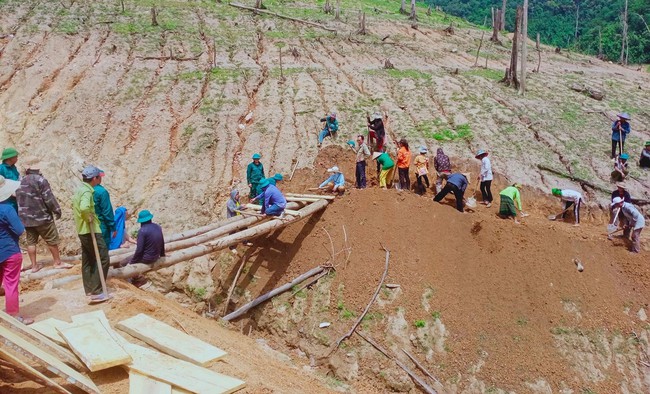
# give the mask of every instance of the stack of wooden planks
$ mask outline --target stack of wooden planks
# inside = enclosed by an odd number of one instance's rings
[[[102,310],[72,316],[72,324],[56,319],[47,319],[33,325],[33,330],[0,311],[0,358],[21,374],[61,393],[70,393],[65,388],[36,369],[41,367],[61,377],[86,393],[101,393],[96,385],[78,371],[86,368],[94,372],[117,366],[125,368],[129,372],[130,394],[232,393],[244,387],[246,382],[213,371],[204,367],[226,356],[225,352],[209,344],[144,314],[137,315],[116,324],[119,329],[159,350],[154,350],[131,343],[114,330]]]

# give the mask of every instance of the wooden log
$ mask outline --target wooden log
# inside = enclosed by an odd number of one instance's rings
[[[249,209],[251,209],[257,211],[261,211],[262,207],[261,205],[248,203],[250,204],[244,204],[244,208]],[[285,208],[284,212],[290,215],[297,216],[299,215],[299,211],[294,210],[287,208]],[[289,207],[289,204],[287,204],[287,207]]]
[[[404,365],[400,360],[395,357],[391,355],[382,347],[371,338],[364,335],[357,331],[356,334],[369,343],[388,358],[392,360],[410,376],[416,384],[420,386],[426,393],[433,394],[437,394],[437,392],[432,388],[423,380]]]
[[[277,295],[290,290],[294,286],[309,278],[322,272],[325,268],[321,266],[314,268],[296,278],[292,281],[261,296],[252,301],[233,312],[221,318],[226,321],[230,321],[244,314],[251,309],[260,304],[272,298]]]
[[[318,198],[306,197],[289,196],[287,196],[285,197],[288,202],[315,202],[321,199]]]
[[[309,194],[291,193],[286,193],[286,196],[296,197],[313,198],[320,199],[333,200],[337,197],[330,195]]]
[[[406,350],[406,349],[402,348],[402,350],[416,366],[419,369],[424,373],[431,379],[436,382],[436,383],[441,384],[439,380],[435,377],[425,368],[419,362],[411,353]]]
[[[124,278],[128,278],[143,274],[150,271],[168,267],[183,261],[185,261],[217,251],[267,233],[286,226],[292,223],[297,222],[308,216],[325,208],[329,204],[325,199],[306,206],[298,211],[299,215],[286,221],[273,219],[253,227],[213,241],[178,251],[160,259],[153,264],[132,264],[122,268],[109,270],[109,277]]]
[[[229,5],[236,8],[252,11],[252,12],[266,14],[293,21],[313,26],[332,32],[337,32],[337,29],[327,27],[327,26],[317,23],[296,18],[283,15],[269,11],[255,8],[236,3],[231,2]]]

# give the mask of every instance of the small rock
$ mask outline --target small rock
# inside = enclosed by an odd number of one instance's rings
[[[638,311],[637,315],[639,319],[640,320],[644,322],[647,321],[647,315],[643,307]]]
[[[386,284],[385,286],[390,289],[397,288],[401,287],[400,286],[399,284]]]
[[[329,322],[323,322],[319,324],[319,328],[325,328],[330,326],[332,324]]]

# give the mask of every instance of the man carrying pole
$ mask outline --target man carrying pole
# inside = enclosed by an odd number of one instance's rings
[[[612,136],[611,138],[612,142],[611,157],[612,159],[616,158],[616,148],[619,147],[619,155],[622,155],[624,152],[624,148],[625,142],[627,135],[631,132],[630,123],[630,116],[626,113],[620,113],[617,120],[613,123],[612,128]]]
[[[82,278],[85,292],[90,298],[90,303],[97,303],[106,301],[110,299],[105,282],[110,263],[107,247],[102,236],[98,218],[95,212],[94,198],[94,186],[100,183],[100,170],[93,166],[87,166],[82,173],[83,184],[76,191],[72,201],[73,212],[77,232],[81,243],[82,255]]]

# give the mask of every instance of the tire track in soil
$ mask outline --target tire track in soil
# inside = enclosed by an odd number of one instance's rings
[[[49,90],[52,84],[56,81],[62,70],[68,68],[71,62],[75,60],[81,49],[89,40],[91,34],[87,34],[79,44],[74,49],[68,56],[65,62],[58,67],[50,74],[44,79],[39,87],[35,93],[30,99],[28,103],[28,107],[32,107],[33,101]],[[55,112],[61,99],[61,97],[54,106],[51,112]],[[62,97],[66,96],[69,90],[64,93],[60,95]]]
[[[145,89],[142,97],[140,101],[133,110],[130,120],[131,124],[128,131],[128,141],[124,148],[124,153],[132,148],[137,140],[139,134],[141,130],[141,124],[146,116],[146,110],[151,94],[151,93],[160,81],[160,76],[166,64],[166,60],[159,60],[153,76]],[[163,43],[160,49],[160,55],[161,57],[165,56],[166,33],[161,33]]]
[[[254,61],[260,68],[261,72],[260,76],[250,92],[247,87],[248,81],[246,78],[243,86],[248,99],[248,103],[246,112],[238,118],[238,124],[244,124],[248,126],[254,122],[254,118],[247,122],[245,120],[246,115],[251,112],[254,111],[257,105],[257,95],[262,85],[267,81],[269,72],[268,67],[261,62],[261,58],[264,53],[264,37],[259,29],[257,32],[257,42],[256,46],[257,50],[255,54]],[[239,179],[241,175],[240,172],[241,164],[240,164],[242,152],[246,141],[246,136],[243,134],[245,129],[241,129],[237,125],[236,132],[239,142],[235,148],[231,166],[232,170],[231,170],[233,179]]]

